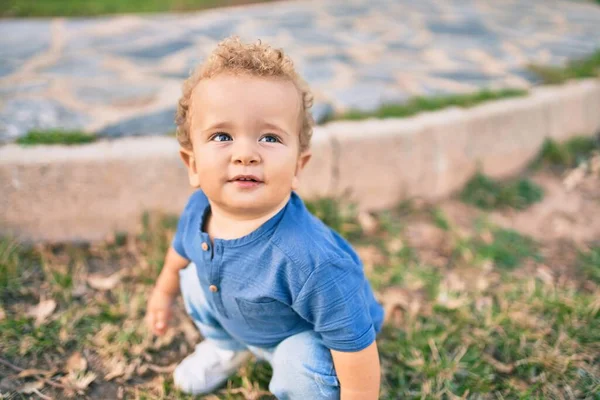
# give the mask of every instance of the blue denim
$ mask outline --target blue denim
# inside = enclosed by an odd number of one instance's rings
[[[221,348],[236,351],[249,350],[258,358],[271,363],[273,374],[268,388],[279,400],[334,399],[340,399],[340,388],[330,351],[324,344],[320,335],[313,331],[309,330],[294,334],[285,339],[275,346],[264,348],[245,344],[235,338],[221,326],[209,304],[201,287],[196,272],[196,266],[192,263],[186,268],[180,271],[180,286],[186,310],[204,337],[212,341]]]

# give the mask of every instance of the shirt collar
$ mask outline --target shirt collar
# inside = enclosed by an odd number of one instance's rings
[[[288,209],[292,208],[291,203],[300,199],[295,192],[292,192],[290,197],[285,206],[272,217],[256,229],[248,234],[242,237],[234,239],[213,239],[215,246],[230,247],[235,247],[248,244],[268,234],[272,234],[279,223],[288,210]],[[207,200],[205,208],[201,212],[201,218],[199,222],[198,228],[200,235],[205,241],[209,240],[209,236],[203,229],[206,219],[210,212],[210,205]]]

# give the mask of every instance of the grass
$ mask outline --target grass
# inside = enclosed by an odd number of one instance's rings
[[[592,286],[584,290],[567,276],[550,284],[525,270],[545,263],[539,255],[540,244],[517,232],[492,226],[484,220],[475,221],[471,230],[458,229],[441,208],[410,204],[377,213],[378,230],[368,235],[360,230],[356,210],[333,198],[306,203],[310,209],[344,234],[356,247],[372,245],[380,255],[366,272],[390,316],[378,340],[383,373],[381,399],[537,399],[554,398],[593,399],[600,390],[600,317],[599,292],[600,248],[594,246],[578,255],[579,278],[591,281]],[[67,358],[78,352],[89,361],[88,373],[96,374],[92,383],[81,392],[89,397],[117,398],[119,390],[125,398],[148,399],[195,399],[174,389],[170,374],[161,370],[180,361],[200,338],[184,315],[181,302],[176,308],[175,327],[163,338],[150,338],[143,323],[146,301],[175,228],[176,217],[146,213],[138,235],[119,233],[101,243],[77,245],[41,245],[31,248],[7,238],[0,240],[0,275],[4,283],[0,296],[0,358],[20,367],[47,371],[47,379],[65,389],[42,383],[41,394],[55,398],[64,398],[72,379],[84,379],[68,375]],[[267,364],[248,362],[213,399],[270,398],[266,392],[272,371]],[[434,241],[423,248],[407,230],[415,218],[440,232],[444,245]],[[7,392],[20,399],[19,388],[41,379],[38,375],[19,379],[14,371],[0,363],[3,385],[14,385]],[[27,311],[42,299],[55,299],[57,308],[39,325]],[[106,277],[119,272],[119,278],[109,289],[92,289],[89,277],[98,273]],[[443,259],[434,266],[425,255],[433,252]]]
[[[578,136],[570,139],[562,143],[557,142],[552,139],[547,139],[544,143],[537,157],[532,164],[532,169],[537,169],[541,167],[548,167],[563,170],[569,168],[573,168],[578,166],[578,164],[590,158],[593,153],[600,150],[600,138]]]
[[[592,281],[600,286],[600,245],[593,247],[588,251],[580,253],[579,258],[579,268],[583,275],[585,279]]]
[[[402,104],[387,104],[383,105],[373,112],[365,112],[357,110],[351,110],[334,118],[338,120],[361,120],[369,118],[400,118],[412,116],[421,112],[438,110],[453,106],[468,108],[489,101],[505,98],[525,96],[528,91],[517,89],[505,89],[496,91],[484,90],[476,93],[444,96],[424,97],[415,97]]]
[[[305,203],[308,210],[337,232],[347,239],[357,238],[361,233],[361,228],[356,219],[356,211],[354,207],[338,199],[330,198],[321,198],[311,201],[306,201]]]
[[[497,268],[504,270],[511,270],[521,265],[528,259],[541,260],[538,250],[537,244],[530,238],[520,234],[514,230],[506,229],[494,228],[490,231],[491,235],[491,240],[486,240],[481,236],[471,240],[469,245],[477,259],[492,261]]]
[[[28,0],[5,0],[0,3],[0,17],[39,17],[62,16],[66,17],[87,16],[110,14],[162,12],[179,12],[260,2],[262,0],[131,0],[127,1],[113,0],[82,1],[76,0],[46,0],[42,1]]]
[[[95,136],[79,131],[47,130],[34,130],[29,132],[24,136],[17,139],[16,143],[29,146],[32,145],[74,145],[94,142],[97,138]]]
[[[532,65],[528,66],[530,70],[541,78],[543,84],[560,84],[571,79],[579,79],[596,77],[600,76],[600,50],[599,50],[587,57],[576,60],[569,61],[566,65],[559,67],[550,66]]]
[[[488,210],[499,208],[513,208],[519,210],[525,209],[531,205],[542,200],[543,196],[543,191],[541,187],[530,180],[526,178],[522,178],[505,182],[501,182],[493,179],[479,172],[477,172],[466,184],[460,195],[461,199],[465,202],[476,206],[481,209]]]
[[[598,360],[596,346],[575,350],[579,345],[599,338],[600,319],[592,311],[593,297],[549,288],[533,280],[526,282],[504,281],[500,292],[487,298],[485,305],[477,306],[477,296],[465,296],[461,308],[434,307],[431,312],[408,321],[404,330],[390,329],[386,331],[380,348],[383,364],[388,372],[384,379],[385,399],[404,398],[483,398],[530,399],[561,398],[572,392],[572,398],[593,399],[598,388],[597,374],[599,369],[592,363]],[[593,332],[589,337],[581,322],[585,320],[592,325],[588,328]],[[580,357],[589,359],[589,364],[575,361]],[[578,325],[572,329],[567,329],[568,324],[574,322]]]

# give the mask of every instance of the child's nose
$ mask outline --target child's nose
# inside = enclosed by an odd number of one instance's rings
[[[261,159],[257,148],[256,144],[246,140],[238,140],[234,147],[232,156],[232,160],[234,164],[250,165],[259,163]]]

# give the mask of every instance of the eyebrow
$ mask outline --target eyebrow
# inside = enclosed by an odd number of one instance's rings
[[[212,131],[216,129],[233,129],[233,124],[227,121],[221,121],[223,122],[218,122],[209,126],[208,128],[201,130],[204,132]],[[272,123],[266,122],[262,122],[262,126],[267,129],[272,129],[285,134],[285,135],[290,136],[290,134],[289,133],[278,126]]]
[[[290,134],[286,131],[282,129],[276,125],[271,123],[266,122],[262,124],[264,125],[263,126],[268,129],[273,129],[283,133],[288,136],[290,136]]]
[[[203,129],[203,132],[210,131],[216,129],[231,129],[233,125],[226,121],[222,121],[224,122],[219,122],[212,125],[205,129]]]

